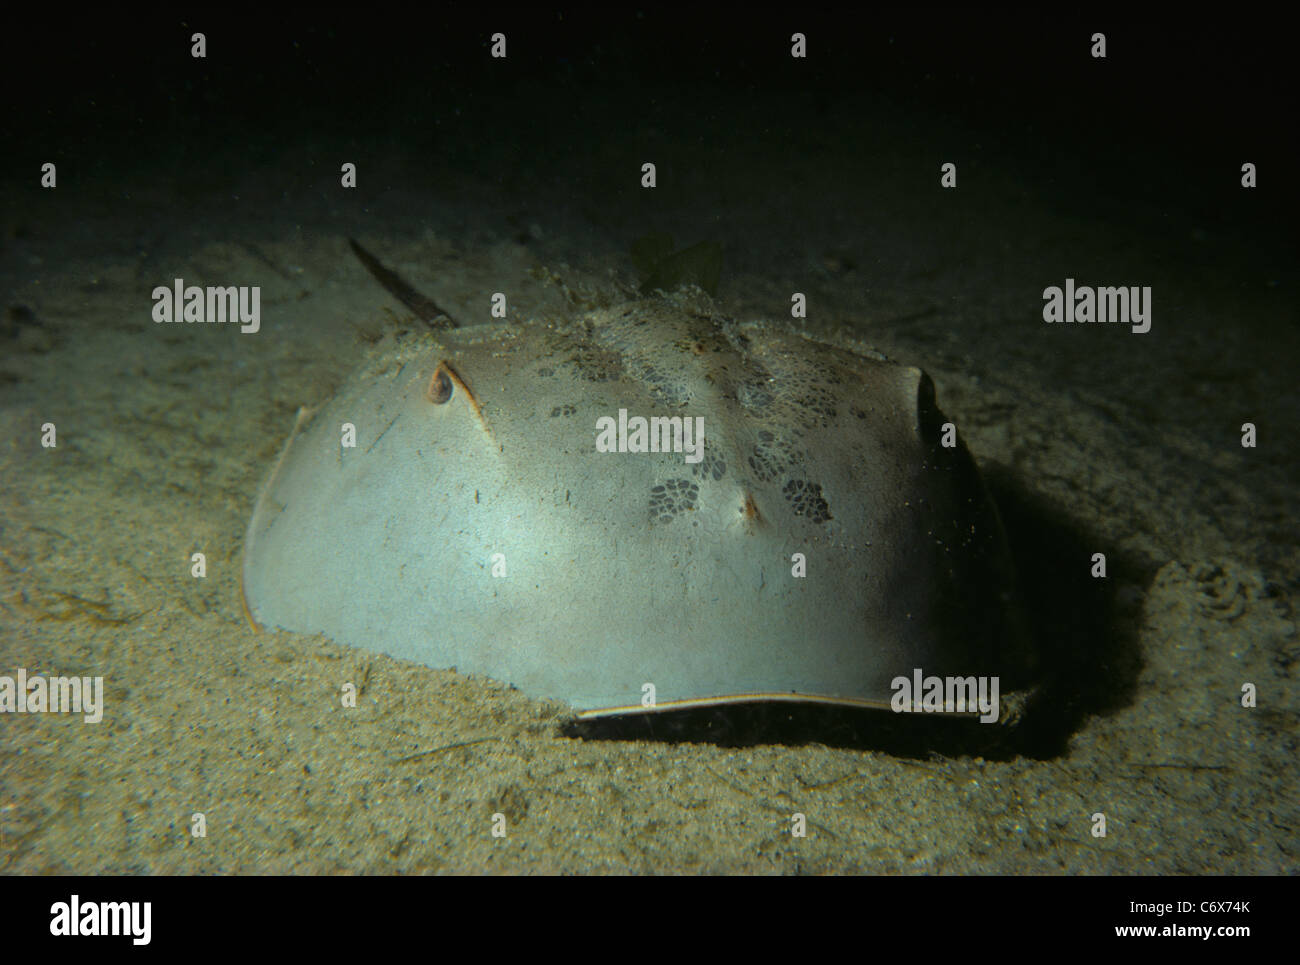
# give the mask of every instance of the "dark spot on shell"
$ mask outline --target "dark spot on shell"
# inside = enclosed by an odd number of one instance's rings
[[[817,524],[825,523],[833,518],[830,513],[828,504],[823,496],[820,484],[800,479],[790,479],[785,484],[782,491],[794,512]]]
[[[671,479],[660,485],[652,486],[649,504],[649,514],[652,521],[664,524],[670,523],[681,513],[696,510],[699,496],[698,486],[689,480],[681,479]]]

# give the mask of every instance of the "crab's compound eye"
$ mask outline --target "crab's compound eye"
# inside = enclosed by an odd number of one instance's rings
[[[451,399],[453,392],[453,383],[446,370],[443,366],[439,366],[433,375],[425,391],[426,398],[432,403],[438,405],[444,404]]]

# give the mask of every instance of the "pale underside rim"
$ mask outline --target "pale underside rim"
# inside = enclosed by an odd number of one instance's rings
[[[589,720],[620,716],[663,713],[709,707],[717,707],[748,703],[784,703],[855,708],[894,712],[890,702],[875,699],[792,693],[745,693],[661,701],[649,707],[638,704],[582,710],[576,714],[578,720]],[[946,717],[977,718],[979,712],[950,712],[941,715]]]

